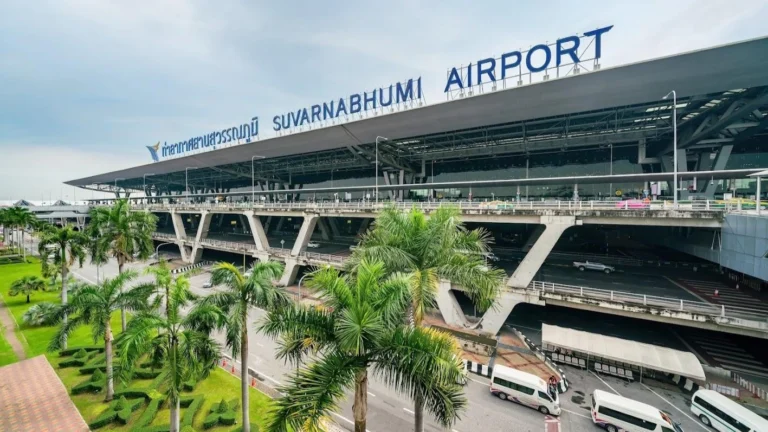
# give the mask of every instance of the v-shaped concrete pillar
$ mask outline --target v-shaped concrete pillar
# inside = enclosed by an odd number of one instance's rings
[[[518,267],[508,280],[507,286],[511,288],[527,288],[564,231],[575,224],[575,218],[564,216],[541,216],[541,223],[546,227],[535,242]],[[516,305],[522,301],[523,297],[509,292],[503,292],[493,308],[484,313],[482,324],[483,331],[494,334],[498,333],[505,321]]]
[[[257,249],[260,251],[265,251],[269,249],[269,245],[266,233],[264,228],[258,215],[255,215],[253,211],[244,211],[243,214],[247,220],[251,232]]]

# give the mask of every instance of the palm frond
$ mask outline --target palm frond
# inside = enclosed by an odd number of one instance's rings
[[[305,430],[316,431],[323,430],[323,424],[338,407],[338,402],[343,399],[345,392],[354,382],[355,373],[361,366],[355,359],[339,354],[331,354],[301,370],[298,377],[291,377],[288,383],[278,389],[284,396],[275,400],[268,417],[266,429],[271,432],[287,432],[289,427],[294,430]]]
[[[315,307],[300,305],[292,305],[284,308],[269,311],[260,324],[258,330],[271,337],[278,337],[284,334],[299,334],[311,339],[321,346],[335,341],[334,329],[336,317],[334,313]]]

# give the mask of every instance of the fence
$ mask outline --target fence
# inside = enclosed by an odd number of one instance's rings
[[[365,210],[375,211],[391,206],[402,209],[416,208],[429,211],[445,206],[455,207],[461,210],[491,210],[495,211],[536,210],[589,210],[616,211],[639,210],[666,211],[674,210],[689,211],[741,212],[756,207],[748,202],[696,201],[680,201],[676,207],[671,201],[645,201],[635,200],[613,201],[597,201],[547,200],[545,201],[492,201],[488,202],[464,201],[440,201],[422,202],[418,201],[390,202],[383,201],[378,203],[369,201],[340,202],[291,202],[257,203],[246,202],[236,203],[186,203],[164,204],[136,204],[135,207],[147,210],[164,211],[173,209],[197,211],[207,209],[240,210],[260,209],[271,210],[309,210],[318,209]]]
[[[740,376],[734,372],[731,372],[731,377],[733,381],[741,386],[750,392],[756,397],[766,401],[768,401],[768,391],[760,387]]]
[[[607,301],[629,303],[639,305],[656,307],[664,309],[703,315],[745,319],[764,323],[768,323],[768,314],[754,309],[717,305],[701,302],[616,291],[606,290],[544,282],[534,281],[530,287],[535,290],[540,291],[545,295],[548,293],[608,300]]]

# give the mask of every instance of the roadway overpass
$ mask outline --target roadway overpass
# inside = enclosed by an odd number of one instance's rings
[[[438,295],[438,306],[447,324],[462,327],[478,327],[489,333],[496,334],[514,307],[521,302],[558,305],[758,337],[768,338],[768,317],[756,312],[705,303],[562,285],[543,285],[532,280],[559,238],[569,227],[586,224],[616,224],[640,226],[719,228],[728,212],[738,212],[741,208],[705,201],[682,204],[675,208],[666,202],[545,201],[518,203],[478,203],[464,202],[451,204],[459,208],[466,222],[538,224],[537,228],[525,248],[527,252],[518,267],[506,281],[501,298],[495,308],[487,312],[478,325],[467,321],[453,294],[450,282],[442,282]],[[260,260],[276,259],[285,262],[287,268],[279,283],[286,285],[294,283],[301,266],[324,265],[343,267],[346,255],[310,252],[306,247],[314,233],[326,240],[331,239],[336,231],[335,220],[342,218],[358,218],[370,221],[387,204],[405,208],[418,207],[429,213],[444,203],[413,203],[379,204],[368,202],[346,203],[305,203],[292,203],[147,204],[135,205],[135,209],[169,214],[175,233],[155,233],[155,239],[179,245],[184,262],[200,261],[204,248],[247,255]],[[295,243],[286,248],[271,247],[261,217],[300,217],[302,221]],[[213,214],[235,215],[248,226],[252,237],[237,242],[208,238]],[[191,230],[184,225],[185,218],[196,223]],[[369,225],[362,223],[361,231]]]

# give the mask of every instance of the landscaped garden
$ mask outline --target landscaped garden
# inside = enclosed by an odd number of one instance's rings
[[[29,358],[44,353],[69,391],[74,403],[92,430],[117,431],[169,431],[170,413],[160,367],[153,367],[145,357],[127,384],[115,379],[115,399],[105,403],[105,360],[103,339],[94,342],[89,326],[78,327],[69,337],[68,349],[57,352],[48,352],[48,347],[59,326],[30,326],[21,323],[21,329],[15,332]],[[230,431],[239,430],[242,423],[242,414],[240,408],[240,381],[222,369],[214,368],[208,377],[198,382],[188,381],[180,397],[181,427],[189,426],[195,430]],[[14,281],[29,275],[40,276],[41,266],[38,260],[32,262],[2,265],[0,273],[0,295],[17,322],[22,323],[24,313],[30,308],[45,302],[60,303],[60,283],[46,291],[33,291],[28,304],[25,295],[8,296],[9,288]],[[250,388],[250,423],[261,426],[271,400],[265,394]],[[0,338],[0,366],[17,361],[10,349],[4,349],[5,340]],[[112,315],[111,325],[117,337],[121,330],[119,311]],[[114,369],[120,370],[116,360]],[[12,357],[6,356],[8,351]]]

